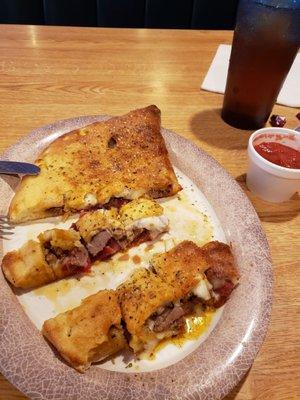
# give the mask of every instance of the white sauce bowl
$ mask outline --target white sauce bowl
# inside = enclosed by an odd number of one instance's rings
[[[289,200],[296,192],[300,190],[300,169],[293,169],[280,166],[269,161],[264,158],[254,149],[254,145],[257,145],[263,142],[275,142],[280,143],[300,151],[300,133],[294,130],[283,128],[277,128],[270,127],[257,130],[250,136],[248,144],[248,169],[246,182],[249,189],[257,196],[267,201],[276,203]]]

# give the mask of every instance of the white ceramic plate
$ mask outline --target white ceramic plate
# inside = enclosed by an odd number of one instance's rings
[[[214,318],[208,330],[198,340],[188,342],[181,348],[171,344],[163,348],[157,355],[155,360],[135,362],[132,368],[125,368],[128,362],[121,357],[113,364],[111,360],[93,367],[84,375],[80,375],[61,361],[41,336],[38,330],[45,319],[78,304],[81,298],[104,287],[115,287],[138,263],[131,262],[128,268],[116,255],[110,263],[103,263],[93,269],[93,276],[81,278],[79,282],[71,278],[32,292],[14,294],[1,274],[0,279],[0,349],[2,356],[0,363],[0,371],[31,399],[81,400],[98,398],[105,399],[134,399],[142,397],[146,399],[218,399],[227,394],[249,368],[264,338],[270,314],[272,277],[268,246],[255,211],[239,187],[218,163],[191,143],[171,132],[162,130],[173,163],[184,187],[183,201],[176,198],[161,202],[171,218],[171,235],[178,241],[189,238],[201,244],[215,238],[231,244],[241,276],[240,284],[224,307]],[[78,118],[62,121],[39,129],[12,147],[3,155],[3,159],[19,160],[21,153],[24,161],[33,161],[41,150],[58,136],[71,130],[108,117],[96,116]],[[37,223],[18,227],[12,241],[1,243],[2,253],[16,247],[45,228],[57,224],[57,219],[43,223]],[[141,259],[144,263],[151,254],[162,251],[174,244],[169,234],[164,236],[164,241],[157,242],[153,248],[146,250],[146,244],[130,251],[130,259]],[[0,213],[6,212],[17,181],[11,178],[2,178],[0,190]],[[180,218],[175,216],[180,208]],[[54,293],[59,288],[59,296]]]

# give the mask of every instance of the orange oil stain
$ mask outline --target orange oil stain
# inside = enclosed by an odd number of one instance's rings
[[[175,337],[162,340],[149,355],[147,358],[151,360],[155,360],[157,353],[162,349],[169,344],[173,344],[178,347],[182,347],[186,341],[191,340],[196,340],[207,330],[211,323],[213,317],[215,313],[215,310],[206,310],[201,316],[197,316],[193,315],[187,318],[186,319],[186,329],[183,333],[178,335]]]
[[[74,280],[70,279],[70,280],[66,279],[68,280],[63,280],[49,284],[46,286],[41,287],[33,291],[35,295],[39,296],[43,296],[50,300],[51,301],[55,302],[56,301],[58,297],[63,296],[69,293],[70,291],[74,286],[76,284]]]
[[[78,276],[77,278],[67,278],[47,285],[33,290],[34,295],[40,297],[44,297],[51,302],[56,313],[60,313],[73,308],[79,305],[78,302],[80,303],[80,298],[72,296],[69,296],[73,288],[77,288],[78,287],[86,291],[86,295],[84,297],[94,294],[97,290],[97,284],[96,277],[89,280],[82,279]]]
[[[140,264],[141,262],[141,257],[137,255],[134,255],[132,258],[133,263],[136,264]]]
[[[130,257],[129,256],[128,254],[124,254],[117,259],[119,261],[128,261]]]

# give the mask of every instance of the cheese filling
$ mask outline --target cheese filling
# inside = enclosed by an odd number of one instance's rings
[[[212,286],[208,281],[207,279],[201,279],[201,280],[198,284],[192,291],[193,294],[201,299],[205,300],[206,301],[211,299],[211,295],[210,291],[212,290]]]
[[[161,216],[154,216],[142,218],[134,221],[129,225],[126,228],[127,231],[140,230],[146,229],[150,232],[155,236],[167,230],[169,222],[168,218],[164,215],[159,215]]]
[[[85,205],[91,206],[95,206],[98,202],[97,198],[94,194],[90,193],[87,193],[84,197],[84,201]]]
[[[131,200],[136,199],[142,196],[145,192],[144,190],[136,190],[125,188],[124,190],[117,195],[114,197],[127,199]]]

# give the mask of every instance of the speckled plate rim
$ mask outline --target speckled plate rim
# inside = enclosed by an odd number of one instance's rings
[[[91,400],[97,399],[132,400],[137,398],[170,400],[181,399],[222,399],[237,384],[250,367],[265,337],[270,317],[272,301],[272,269],[269,249],[267,241],[254,208],[233,178],[211,157],[195,145],[178,135],[166,129],[162,129],[172,162],[200,188],[214,209],[223,227],[227,240],[231,243],[241,275],[240,283],[227,303],[218,325],[207,339],[198,349],[176,364],[160,370],[146,373],[128,374],[109,371],[93,367],[84,375],[79,374],[59,360],[23,311],[18,301],[0,272],[0,372],[30,399],[57,400]],[[42,148],[57,137],[64,133],[96,121],[107,120],[109,116],[84,116],[60,121],[37,129],[5,151],[1,157],[12,160],[33,161]],[[0,178],[0,213],[6,212],[12,193],[13,180]],[[0,260],[2,255],[0,241]]]

